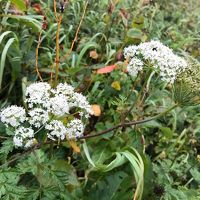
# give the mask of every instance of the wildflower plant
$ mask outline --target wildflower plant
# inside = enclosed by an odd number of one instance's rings
[[[176,11],[178,3],[174,8],[174,12],[163,13],[165,4],[169,4],[170,12],[174,3],[144,1],[139,2],[130,1],[92,1],[42,1],[36,3],[27,1],[3,1],[2,6],[2,33],[0,37],[0,46],[2,51],[0,73],[1,96],[3,96],[1,107],[12,101],[21,103],[4,108],[0,112],[0,141],[0,199],[47,199],[51,200],[60,199],[85,199],[89,200],[130,199],[139,200],[146,199],[151,200],[158,199],[188,199],[199,198],[199,186],[198,154],[199,144],[197,135],[200,129],[198,123],[199,115],[195,116],[197,109],[190,114],[185,112],[181,107],[191,105],[193,101],[198,102],[199,92],[199,68],[174,53],[173,50],[158,41],[146,39],[158,37],[161,41],[166,41],[174,50],[178,48],[191,51],[184,44],[195,43],[197,36],[184,39],[187,35],[184,24],[192,30],[188,34],[195,33],[192,20],[179,19],[179,15]],[[21,85],[21,76],[28,80],[41,80],[24,87],[23,80],[23,104],[18,100],[21,95]],[[177,30],[184,33],[183,40],[173,34],[173,21],[177,21]],[[22,12],[14,15],[10,12],[16,7],[10,7],[14,2]],[[124,49],[125,62],[123,62],[123,47],[131,43],[135,44]],[[76,85],[76,90],[71,85],[62,82],[66,81]],[[88,98],[82,94],[76,91],[82,91]],[[91,106],[88,101],[96,103]],[[22,23],[24,28],[19,28]],[[8,82],[12,77],[12,83]],[[187,198],[189,193],[192,197]]]
[[[6,127],[13,131],[14,134],[13,139],[14,145],[17,147],[23,147],[27,148],[32,146],[37,140],[37,134],[41,129],[45,129],[46,139],[54,140],[75,139],[83,135],[85,124],[88,118],[93,112],[91,107],[85,96],[81,94],[74,91],[74,88],[66,83],[61,83],[55,88],[51,88],[50,84],[43,82],[37,82],[29,85],[25,92],[25,102],[27,105],[27,109],[13,105],[2,110],[0,114],[1,121],[6,125]],[[75,113],[82,113],[78,115],[79,119],[75,117]]]

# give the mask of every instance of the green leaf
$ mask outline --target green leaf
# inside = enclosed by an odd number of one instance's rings
[[[25,0],[11,0],[11,1],[19,10],[24,11],[26,10],[26,7]]]
[[[116,196],[120,195],[122,193],[124,196],[126,191],[121,192],[122,188],[124,188],[123,182],[128,176],[125,172],[121,171],[116,171],[118,172],[115,172],[107,174],[96,181],[94,185],[90,185],[93,183],[91,182],[90,182],[86,185],[83,199],[86,200],[116,200]]]
[[[1,170],[0,173],[0,198],[3,199],[11,199],[16,200],[21,199],[21,198],[24,194],[26,191],[26,189],[22,186],[18,185],[19,180],[20,178],[19,173],[13,170],[13,171],[8,168],[4,170]]]
[[[160,129],[164,135],[165,138],[167,139],[171,139],[173,137],[173,133],[174,133],[170,128],[166,127],[160,127]]]
[[[132,28],[128,30],[127,35],[129,38],[137,39],[141,39],[143,35],[142,31],[140,29],[134,28]]]
[[[194,168],[190,170],[190,172],[194,179],[195,181],[196,179],[197,183],[200,183],[200,172],[195,168]]]
[[[42,22],[41,22],[43,18],[42,16],[36,15],[23,15],[25,16],[17,15],[8,15],[4,14],[1,16],[11,18],[18,20],[24,24],[25,24],[29,27],[31,27],[33,31],[37,32],[41,31],[42,27]]]
[[[1,87],[3,75],[5,64],[6,57],[8,50],[13,43],[14,43],[15,39],[16,38],[10,38],[7,42],[5,46],[4,47],[1,57],[0,68],[0,89]]]
[[[0,35],[0,45],[5,36],[13,32],[10,31],[6,31]]]
[[[12,152],[14,146],[13,145],[13,140],[12,139],[8,139],[1,143],[2,147],[0,149],[0,160],[4,162],[6,161],[4,160],[6,160],[9,153]]]
[[[132,22],[132,26],[133,28],[137,28],[140,29],[144,27],[144,16],[140,15],[140,16],[135,17]]]

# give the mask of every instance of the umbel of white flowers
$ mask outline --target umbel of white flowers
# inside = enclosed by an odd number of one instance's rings
[[[19,107],[15,105],[12,105],[2,110],[0,114],[0,119],[9,129],[13,131],[14,135],[13,139],[15,147],[23,147],[27,148],[32,146],[35,143],[36,139],[35,137],[39,130],[44,129],[47,137],[52,140],[63,140],[66,138],[71,139],[75,139],[83,135],[84,129],[84,123],[93,112],[91,107],[85,96],[81,94],[74,91],[74,88],[66,83],[60,83],[55,89],[51,87],[48,83],[44,82],[36,82],[38,83],[33,83],[28,86],[25,93],[25,101],[28,109],[25,110],[23,107]],[[80,119],[75,118],[72,111],[79,113]]]
[[[168,83],[174,83],[175,79],[176,79],[177,75],[184,71],[187,67],[188,66],[186,61],[182,58],[174,54],[172,50],[158,41],[151,41],[149,42],[145,42],[138,45],[139,46],[133,45],[128,47],[124,49],[124,54],[125,58],[130,61],[129,62],[127,68],[128,73],[133,77],[136,77],[139,72],[143,70],[144,66],[150,64],[159,74],[162,80],[167,82]]]

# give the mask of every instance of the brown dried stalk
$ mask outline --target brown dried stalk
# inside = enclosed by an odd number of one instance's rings
[[[56,39],[56,50],[55,65],[55,77],[53,85],[55,86],[57,85],[58,77],[59,70],[60,60],[60,49],[59,42],[60,28],[62,20],[62,15],[58,15],[57,13],[57,9],[56,6],[57,8],[56,0],[53,1],[54,9],[54,14],[57,24]],[[53,76],[53,69],[50,75],[51,79],[51,83],[52,82]]]
[[[56,51],[55,66],[55,83],[53,84],[57,85],[58,77],[59,68],[60,62],[60,49],[59,42],[60,28],[62,20],[62,16],[61,14],[58,18],[57,22],[57,26],[56,39]]]

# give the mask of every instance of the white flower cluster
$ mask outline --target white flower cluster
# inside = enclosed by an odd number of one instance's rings
[[[44,124],[49,120],[49,116],[47,111],[43,109],[39,108],[35,108],[31,110],[28,113],[29,117],[30,115],[29,121],[30,125],[34,126],[34,127],[38,128],[42,126]]]
[[[48,124],[46,124],[45,129],[49,130],[51,132],[47,133],[48,138],[53,139],[51,140],[56,140],[55,137],[57,137],[59,139],[63,140],[65,138],[66,134],[66,129],[64,125],[61,121],[55,120],[52,121]]]
[[[61,140],[65,139],[66,136],[69,139],[75,139],[83,135],[84,130],[84,126],[81,120],[77,119],[74,119],[69,122],[65,128],[64,124],[60,121],[56,120],[51,121],[49,124],[46,124],[45,129],[49,130],[51,132],[47,133],[48,138],[52,139],[53,140],[57,140],[54,138],[57,138]]]
[[[24,146],[26,148],[31,147],[34,143],[34,130],[31,128],[19,127],[19,128],[15,130],[15,134],[13,139],[15,146],[19,147]]]
[[[34,105],[38,105],[38,104],[44,107],[49,107],[49,99],[50,95],[49,90],[50,92],[51,87],[48,83],[42,82],[36,82],[38,83],[34,83],[27,87],[25,95],[26,97],[25,102],[28,104],[29,108],[33,108]]]
[[[23,123],[25,121],[26,117],[25,109],[24,108],[13,105],[9,107],[2,110],[0,114],[1,121],[8,127],[9,126],[16,127],[20,125],[20,123]]]
[[[162,44],[161,42],[157,41],[149,41],[151,42],[147,42],[139,44],[138,46],[134,45],[128,47],[124,49],[124,54],[125,58],[130,60],[130,61],[127,67],[127,70],[130,75],[134,77],[137,76],[138,72],[142,70],[144,66],[144,62],[150,63],[154,69],[159,72],[161,79],[169,83],[173,83],[179,73],[185,70],[188,66],[187,62],[182,58],[174,54],[172,50],[168,47]]]
[[[77,119],[73,119],[75,120],[69,121],[71,122],[67,124],[67,130],[66,128],[67,136],[69,139],[70,139],[82,136],[82,135],[84,131],[84,126],[81,120]]]
[[[83,134],[84,130],[84,125],[82,121],[83,120],[88,118],[90,114],[93,114],[92,108],[86,98],[86,97],[81,94],[74,91],[74,88],[66,83],[60,83],[56,88],[52,89],[50,85],[44,82],[37,82],[39,83],[34,83],[27,87],[25,95],[25,101],[27,104],[27,112],[24,108],[16,106],[11,106],[2,110],[0,114],[0,119],[7,127],[11,128],[14,132],[14,137],[13,139],[15,146],[28,148],[36,142],[35,135],[39,130],[44,129],[46,130],[47,137],[52,140],[56,140],[57,139],[62,140],[66,138],[71,139],[75,139],[79,137]],[[73,112],[79,113],[81,120],[74,118],[74,116],[72,120]]]

